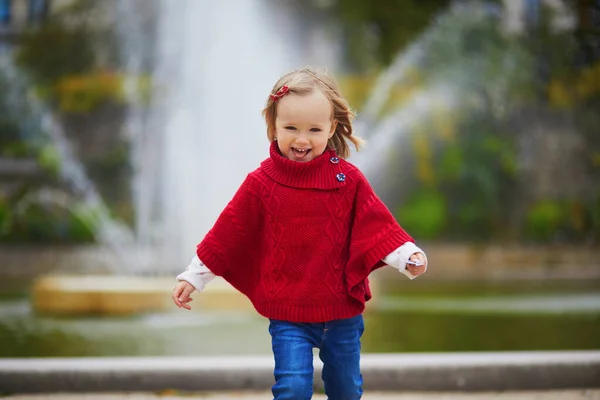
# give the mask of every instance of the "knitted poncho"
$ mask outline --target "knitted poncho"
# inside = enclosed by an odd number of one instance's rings
[[[249,298],[258,312],[267,318],[301,322],[320,322],[356,316],[364,310],[366,301],[371,298],[367,277],[375,269],[383,265],[382,258],[412,238],[401,228],[387,208],[375,194],[362,173],[354,166],[329,150],[309,162],[298,162],[283,158],[274,142],[268,158],[254,171],[250,173],[198,247],[197,255],[211,271],[220,276]]]

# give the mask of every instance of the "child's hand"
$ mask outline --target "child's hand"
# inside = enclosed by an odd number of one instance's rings
[[[184,308],[191,311],[191,306],[188,304],[193,300],[190,296],[193,291],[195,290],[194,286],[189,283],[185,281],[180,281],[173,291],[172,298],[175,304],[180,308]]]
[[[422,274],[426,271],[427,266],[426,263],[426,259],[423,253],[417,252],[418,253],[414,253],[410,256],[410,260],[421,264],[422,265],[418,265],[406,264],[406,267],[409,272],[416,277]]]

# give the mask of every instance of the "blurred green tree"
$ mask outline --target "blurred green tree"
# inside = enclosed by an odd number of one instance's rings
[[[375,1],[353,0],[334,0],[329,10],[332,16],[340,21],[343,34],[347,41],[346,52],[347,60],[356,68],[363,71],[384,66],[390,63],[400,49],[406,48],[429,24],[436,14],[447,8],[452,0],[383,0]]]
[[[409,229],[422,238],[535,240],[543,242],[588,240],[593,242],[599,239],[598,211],[600,203],[600,188],[581,189],[577,193],[565,192],[556,197],[529,199],[528,184],[523,177],[524,139],[537,135],[531,123],[544,114],[578,121],[569,132],[585,144],[583,154],[571,156],[586,159],[587,176],[581,182],[600,182],[600,137],[596,134],[600,120],[600,70],[597,23],[593,19],[600,11],[600,2],[584,0],[573,0],[569,2],[577,14],[575,28],[557,29],[554,23],[557,10],[540,2],[534,18],[527,16],[524,32],[508,33],[503,27],[505,15],[501,2],[472,2],[483,6],[487,18],[463,16],[464,12],[444,12],[450,2],[374,1],[331,1],[331,15],[340,20],[347,37],[347,54],[356,71],[383,68],[419,36],[419,48],[425,50],[422,59],[410,67],[392,88],[380,119],[400,110],[417,96],[446,82],[457,91],[453,94],[457,112],[442,112],[442,118],[436,118],[437,111],[432,109],[429,118],[414,128],[413,144],[415,183],[411,185],[412,195],[401,197],[401,204],[394,205],[400,222],[411,224],[411,212],[426,213],[428,228],[416,223]],[[362,105],[367,94],[364,83],[374,81],[368,76],[360,86],[358,78],[345,79],[353,104]]]

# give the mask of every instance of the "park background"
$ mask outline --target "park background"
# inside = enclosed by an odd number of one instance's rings
[[[389,268],[374,274],[375,300],[367,307],[364,352],[427,352],[600,349],[600,2],[593,0],[506,0],[502,1],[330,0],[2,0],[0,10],[0,357],[46,357],[269,354],[268,323],[222,285],[197,297],[191,314],[168,304],[175,274],[184,269],[201,239],[247,173],[269,154],[266,130],[260,112],[274,83],[283,72],[308,65],[333,71],[357,116],[355,131],[369,142],[364,150],[351,156],[404,228],[411,233],[430,258],[430,271],[413,282]]]

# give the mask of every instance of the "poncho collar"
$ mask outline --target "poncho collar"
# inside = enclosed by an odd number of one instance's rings
[[[261,163],[261,168],[270,178],[283,185],[297,188],[308,189],[316,189],[329,190],[339,188],[345,185],[346,181],[346,175],[343,170],[344,161],[339,158],[334,150],[327,150],[322,154],[311,161],[305,162],[292,161],[282,156],[275,141],[271,143],[270,152],[270,157],[265,160]]]

